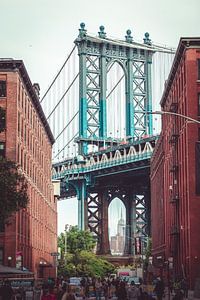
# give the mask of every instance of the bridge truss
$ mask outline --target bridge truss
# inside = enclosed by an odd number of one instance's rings
[[[154,105],[152,95],[156,95],[154,86],[159,86],[161,77],[166,80],[166,64],[164,64],[164,71],[157,72],[161,66],[153,67],[154,72],[152,77],[152,67],[153,57],[159,53],[167,55],[167,61],[168,71],[174,55],[174,50],[153,45],[147,32],[142,43],[134,42],[129,29],[123,41],[106,38],[105,28],[101,26],[97,37],[88,35],[84,23],[81,23],[78,37],[75,41],[75,46],[53,82],[41,101],[56,138],[56,143],[54,150],[53,178],[61,180],[63,197],[78,196],[78,225],[80,229],[89,228],[97,238],[97,249],[99,253],[106,254],[110,253],[108,234],[108,208],[112,200],[117,197],[124,203],[126,210],[126,231],[125,254],[130,254],[134,252],[132,241],[135,236],[146,237],[150,234],[150,185],[149,181],[150,169],[150,159],[157,139],[151,113]],[[156,83],[152,84],[152,78],[157,73],[161,74]],[[78,49],[79,62],[78,66],[75,53]],[[54,101],[55,95],[58,100]]]

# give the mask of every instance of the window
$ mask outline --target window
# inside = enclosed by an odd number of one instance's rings
[[[199,195],[200,195],[200,142],[196,142],[195,156],[196,160],[195,158],[196,162],[196,194]]]
[[[4,131],[6,126],[6,111],[0,107],[0,132]]]
[[[198,95],[198,116],[200,116],[200,92]]]
[[[4,250],[1,246],[0,251],[0,265],[3,265],[4,251]]]
[[[198,75],[198,80],[200,80],[200,59],[197,59],[197,65],[198,71],[197,69]]]
[[[18,133],[20,133],[20,128],[21,130],[20,125],[20,113],[18,111]]]
[[[0,97],[6,97],[6,81],[4,81],[0,80]]]
[[[0,159],[5,157],[5,143],[4,142],[0,142]]]

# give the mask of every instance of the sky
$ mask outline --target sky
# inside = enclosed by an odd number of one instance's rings
[[[173,47],[177,47],[180,37],[193,36],[199,36],[199,22],[200,0],[123,0],[103,0],[99,1],[93,0],[71,0],[0,0],[0,21],[1,35],[0,58],[6,58],[23,59],[32,83],[39,82],[42,96],[46,90],[70,52],[73,46],[73,42],[77,36],[80,23],[85,22],[88,33],[97,34],[100,25],[104,25],[108,37],[123,39],[126,34],[126,29],[131,29],[133,38],[138,41],[142,40],[145,32],[149,31],[151,39],[154,43]],[[64,230],[64,224],[77,224],[77,199],[72,199],[63,201],[58,203],[58,233]],[[112,206],[119,207],[118,203]]]

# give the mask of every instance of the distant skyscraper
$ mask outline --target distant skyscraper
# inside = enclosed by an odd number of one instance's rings
[[[118,222],[117,227],[117,234],[115,236],[111,236],[110,239],[110,243],[111,253],[113,254],[122,255],[124,251],[125,237],[125,220],[123,218],[122,213],[122,209],[121,211],[121,217]]]
[[[125,220],[123,219],[122,212],[122,208],[121,211],[121,217],[118,222],[117,229],[117,234],[120,236],[125,236]]]

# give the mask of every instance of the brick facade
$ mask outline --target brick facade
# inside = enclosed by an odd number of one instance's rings
[[[169,260],[173,260],[173,268],[170,268],[171,277],[187,277],[191,287],[193,289],[196,278],[200,276],[200,240],[199,236],[200,220],[200,193],[198,193],[198,186],[200,186],[200,159],[198,151],[200,144],[200,124],[191,122],[184,118],[179,116],[165,114],[162,118],[162,130],[160,139],[156,146],[151,165],[151,187],[152,209],[152,235],[154,264],[164,271],[169,265]],[[181,38],[171,71],[167,81],[161,101],[162,110],[187,116],[200,121],[200,82],[199,78],[200,56],[200,38]]]
[[[28,182],[28,187],[29,203],[27,208],[22,210],[11,218],[11,224],[5,227],[5,231],[0,233],[0,249],[3,256],[2,264],[16,267],[16,258],[22,260],[22,266],[34,272],[36,277],[55,277],[55,264],[50,252],[57,252],[57,205],[53,193],[53,186],[51,180],[51,153],[54,140],[48,124],[40,105],[37,94],[32,85],[22,61],[8,60],[0,60],[0,81],[6,81],[6,97],[0,97],[0,106],[6,108],[6,130],[0,134],[0,142],[5,142],[5,156],[9,159],[16,161],[19,165]]]

